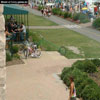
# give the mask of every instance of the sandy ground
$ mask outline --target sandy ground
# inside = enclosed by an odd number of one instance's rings
[[[56,74],[59,73],[61,73],[62,69],[66,66],[70,66],[75,60],[67,59],[59,54],[58,52],[42,52],[42,56],[41,57],[36,59],[37,58],[30,58],[26,60],[24,60],[25,64],[16,65],[12,66],[8,66],[7,69],[7,89],[6,100],[68,100],[68,98],[69,92],[67,88],[66,90],[66,87],[62,82],[57,76]]]

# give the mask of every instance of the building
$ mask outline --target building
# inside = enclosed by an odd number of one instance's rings
[[[2,16],[3,10],[3,5],[0,4],[0,100],[5,100],[6,96],[5,98],[5,92],[6,86],[5,82],[6,84],[6,73],[5,62],[6,64],[5,57],[6,57],[5,54],[5,39],[6,41],[5,36],[5,32],[4,34],[5,26],[5,22],[3,14]]]

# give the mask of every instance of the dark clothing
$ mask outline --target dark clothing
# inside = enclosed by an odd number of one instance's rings
[[[12,32],[12,29],[14,31],[16,29],[9,24],[8,27],[8,31],[11,32]]]
[[[71,99],[69,100],[76,100],[76,97],[71,97]]]
[[[24,33],[22,32],[20,32],[20,40],[23,41],[24,41]]]

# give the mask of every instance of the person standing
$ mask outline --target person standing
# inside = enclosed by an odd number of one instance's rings
[[[43,16],[44,11],[43,7],[41,10],[42,16]]]
[[[76,91],[74,82],[74,78],[72,77],[70,77],[70,89],[69,96],[69,100],[76,100]]]
[[[20,40],[23,41],[24,41],[24,35],[26,38],[26,28],[24,24],[22,22],[20,29]]]

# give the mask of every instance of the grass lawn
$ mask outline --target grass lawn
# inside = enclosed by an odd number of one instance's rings
[[[29,14],[29,25],[32,26],[56,26],[57,24],[53,22],[48,20],[45,18],[44,17],[31,14]]]
[[[59,25],[55,23],[51,21],[50,21],[47,19],[41,16],[38,16],[31,13],[29,13],[29,19],[28,17],[29,25],[30,26],[56,26]],[[21,18],[21,15],[19,19],[19,15],[18,15],[14,17],[17,21],[18,23],[19,21],[19,20],[24,23],[24,15],[23,14]],[[7,18],[8,20],[10,17],[10,15],[8,15]],[[26,19],[27,19],[27,15],[25,18]],[[5,17],[6,19],[6,16]],[[26,21],[27,23],[27,20]]]
[[[41,34],[46,40],[51,42],[57,46],[58,47],[62,46],[62,45],[66,47],[68,46],[72,46],[76,47],[82,52],[84,52],[84,56],[83,56],[79,54],[78,55],[70,51],[67,52],[66,56],[69,58],[84,58],[82,57],[89,58],[100,58],[100,43],[87,37],[80,34],[76,32],[72,31],[68,29],[51,29],[47,30],[29,30],[38,34]]]

